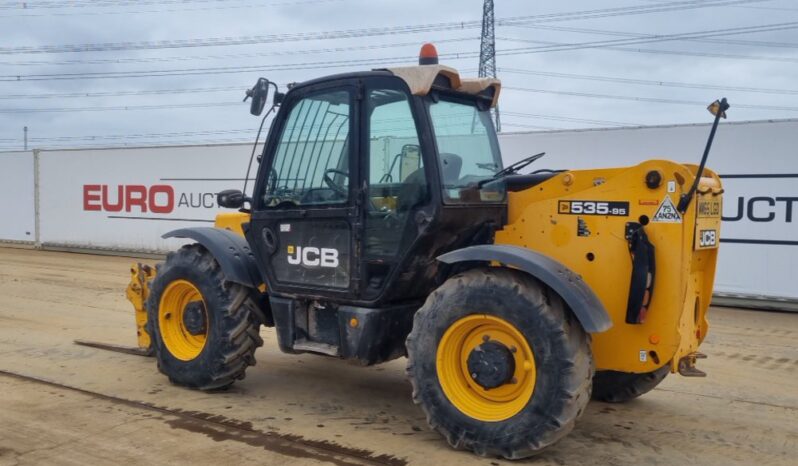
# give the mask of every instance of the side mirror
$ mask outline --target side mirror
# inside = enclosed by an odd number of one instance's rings
[[[268,96],[270,82],[264,78],[259,78],[253,88],[246,91],[246,95],[243,101],[245,102],[248,98],[251,98],[250,112],[252,115],[259,116],[263,112]]]
[[[235,209],[243,208],[244,202],[248,200],[241,190],[234,189],[222,190],[217,195],[217,202],[220,207]]]

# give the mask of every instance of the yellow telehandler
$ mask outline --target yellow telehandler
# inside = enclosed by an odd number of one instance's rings
[[[175,384],[205,390],[225,388],[243,377],[261,343],[260,326],[274,327],[280,349],[288,353],[314,353],[370,365],[405,356],[415,402],[425,411],[429,424],[454,447],[485,455],[515,459],[534,455],[572,431],[590,398],[619,403],[649,392],[670,373],[701,377],[695,363],[708,329],[706,314],[711,300],[718,247],[723,189],[718,175],[704,167],[718,123],[729,106],[724,98],[709,107],[716,118],[699,166],[652,159],[632,167],[589,170],[522,170],[544,155],[537,153],[504,168],[491,115],[501,90],[498,79],[464,79],[454,69],[438,64],[434,46],[424,45],[419,65],[329,76],[289,86],[285,94],[263,77],[247,92],[253,115],[262,115],[270,88],[274,88],[272,111],[278,109],[259,157],[253,191],[226,190],[218,194],[218,205],[238,211],[219,214],[214,227],[178,229],[164,236],[191,240],[155,267],[134,265],[128,294],[136,310],[140,350],[156,356],[159,369]]]

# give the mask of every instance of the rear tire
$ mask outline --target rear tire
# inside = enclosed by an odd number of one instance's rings
[[[612,403],[621,403],[629,401],[638,397],[652,390],[663,381],[666,376],[670,373],[670,366],[666,365],[661,368],[648,373],[629,373],[613,371],[600,371],[596,373],[593,379],[593,388],[592,397],[594,400]]]
[[[431,294],[415,316],[413,329],[407,339],[408,361],[407,371],[413,387],[413,401],[422,407],[432,428],[442,434],[453,448],[469,450],[483,456],[499,456],[509,459],[519,459],[537,454],[569,433],[590,399],[593,365],[589,337],[558,295],[528,275],[507,269],[482,268],[468,271],[451,278]],[[495,396],[526,382],[525,376],[504,379],[504,385],[489,389],[472,373],[471,354],[492,352],[484,345],[470,346],[481,341],[491,343],[502,334],[501,325],[507,325],[506,333],[519,335],[521,340],[510,350],[516,362],[507,367],[518,368],[518,354],[530,349],[535,361],[520,360],[525,370],[532,371],[533,391],[506,402]],[[463,323],[483,319],[485,324],[461,339],[459,350],[453,352],[447,343]],[[463,354],[470,352],[464,376],[455,380],[449,375],[454,368],[464,366]],[[443,389],[452,386],[452,380],[465,382],[456,391]],[[461,359],[451,366],[451,357]],[[489,401],[483,404],[478,397],[486,397]],[[449,368],[441,372],[438,365]]]
[[[244,286],[227,281],[218,263],[207,249],[198,244],[191,244],[169,254],[165,262],[157,266],[158,273],[150,285],[150,293],[147,303],[149,332],[152,337],[159,370],[167,376],[172,383],[202,390],[222,389],[243,378],[247,367],[255,364],[254,351],[264,343],[259,335],[261,311],[257,307],[254,291]],[[190,306],[195,306],[193,320],[176,322],[176,316],[182,316]],[[176,286],[190,296],[181,300],[180,292],[175,296]],[[178,304],[190,301],[185,307]]]

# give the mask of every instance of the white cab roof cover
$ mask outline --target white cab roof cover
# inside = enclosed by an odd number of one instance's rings
[[[501,84],[500,80],[493,78],[461,78],[457,70],[443,65],[421,65],[417,66],[389,68],[386,70],[404,80],[410,89],[412,95],[425,95],[429,93],[434,81],[438,75],[446,76],[450,80],[453,90],[460,92],[471,94],[477,94],[491,86],[495,88],[493,99],[491,106],[496,106],[500,92]]]

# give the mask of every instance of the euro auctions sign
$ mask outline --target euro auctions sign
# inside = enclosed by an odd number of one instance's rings
[[[173,212],[175,204],[175,189],[169,185],[155,185],[151,186],[141,185],[119,185],[112,187],[96,184],[83,185],[83,211],[130,212],[137,211],[141,213],[153,213],[168,214]]]
[[[85,184],[83,188],[83,211],[90,211],[154,213],[159,214],[170,214],[177,208],[200,209],[217,209],[216,192],[177,192],[173,186],[164,184],[150,185],[121,185],[111,186],[103,184]]]
[[[166,252],[180,245],[177,240],[162,240],[161,235],[178,228],[212,225],[216,214],[223,210],[217,206],[216,193],[224,189],[242,188],[251,145],[225,145],[221,146],[189,146],[153,148],[107,149],[63,151],[44,151],[40,153],[40,182],[41,242],[46,245],[85,248],[102,248],[150,252]]]

